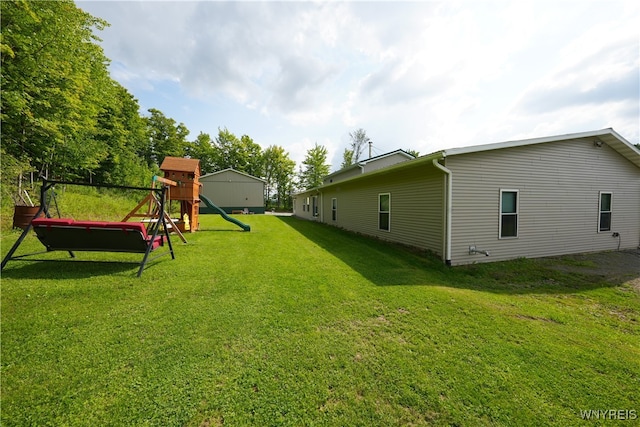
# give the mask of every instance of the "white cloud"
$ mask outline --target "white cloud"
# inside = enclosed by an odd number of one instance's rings
[[[298,162],[316,141],[330,148],[333,158],[339,158],[348,141],[348,132],[363,127],[381,152],[402,148],[430,152],[441,148],[571,131],[581,131],[612,126],[632,141],[638,142],[639,9],[634,2],[366,2],[138,2],[78,2],[88,12],[106,19],[113,26],[103,32],[105,53],[113,60],[112,73],[147,107],[158,101],[175,120],[187,124],[194,136],[201,131],[213,133],[219,127],[245,126],[231,131],[252,136],[256,142],[283,145]],[[178,90],[162,93],[166,82],[178,83]],[[161,96],[177,96],[171,103]]]

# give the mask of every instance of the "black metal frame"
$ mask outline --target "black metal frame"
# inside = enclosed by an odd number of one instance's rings
[[[40,192],[40,208],[32,219],[38,218],[43,212],[47,218],[51,218],[49,207],[47,200],[47,193],[53,190],[56,185],[71,185],[129,190],[150,191],[154,193],[159,204],[158,221],[150,221],[147,231],[147,235],[151,237],[147,246],[136,277],[140,277],[147,263],[155,259],[168,254],[175,260],[175,257],[164,213],[165,211],[166,196],[168,187],[164,185],[160,188],[152,188],[99,184],[82,183],[63,181],[58,181],[43,179],[42,186]],[[47,248],[47,251],[28,254],[25,255],[13,256],[16,251],[26,236],[33,227],[31,220],[27,226],[2,261],[0,269],[3,270],[8,261],[22,259],[29,256],[50,252],[56,250]],[[153,245],[160,233],[160,228],[161,224],[163,232],[162,247],[166,238],[169,250],[151,258],[149,256],[153,249]],[[76,257],[72,250],[83,251],[82,248],[75,248],[67,251],[72,259]],[[57,201],[55,201],[55,194],[53,197],[57,210]],[[105,249],[105,251],[114,251],[109,249]],[[60,216],[59,209],[58,216]]]

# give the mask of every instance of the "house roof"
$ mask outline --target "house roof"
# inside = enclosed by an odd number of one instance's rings
[[[401,154],[409,159],[414,159],[415,157],[409,153],[401,149],[399,149],[394,151],[376,156],[360,161],[358,162],[361,164],[366,164],[373,161],[377,160],[397,154]]]
[[[232,172],[259,181],[266,183],[266,181],[265,180],[240,171],[238,171],[232,168],[228,168],[222,170],[211,173],[209,173],[200,177],[201,180],[207,177],[208,177],[220,174],[227,172]]]
[[[396,154],[400,154],[404,156],[409,160],[416,158],[409,153],[401,149],[399,149],[394,151],[369,158],[364,160],[360,160],[354,164],[346,167],[327,175],[324,179],[327,179],[336,175],[341,174],[345,171],[358,168],[363,166],[371,162],[379,160]]]
[[[545,137],[511,141],[489,144],[448,149],[434,153],[441,153],[443,157],[486,151],[515,147],[533,145],[542,143],[555,142],[566,140],[587,139],[592,140],[594,144],[598,141],[607,145],[629,160],[640,168],[640,151],[632,144],[616,132],[611,128],[600,130]]]
[[[166,171],[194,172],[192,173],[198,172],[200,160],[198,159],[185,158],[175,157],[165,157],[160,168],[161,170]]]
[[[411,161],[403,162],[370,172],[358,175],[336,183],[328,183],[314,189],[306,190],[300,193],[318,190],[371,176],[385,174],[404,169],[414,167],[440,159],[452,156],[480,152],[552,142],[560,142],[566,140],[584,139],[588,140],[592,140],[594,144],[599,141],[609,146],[638,167],[640,167],[640,151],[632,144],[616,132],[611,128],[600,130],[569,134],[544,137],[473,146],[464,147],[442,150],[423,156],[417,158]]]

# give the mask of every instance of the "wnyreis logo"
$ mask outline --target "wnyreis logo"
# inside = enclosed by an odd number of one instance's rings
[[[596,410],[580,410],[580,415],[583,420],[634,420],[638,419],[638,412],[634,409],[630,410],[622,409],[607,409],[603,410],[600,409]]]

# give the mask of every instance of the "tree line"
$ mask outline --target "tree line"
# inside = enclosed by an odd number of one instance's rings
[[[108,68],[110,62],[102,50],[96,33],[109,25],[106,21],[84,12],[70,0],[52,2],[17,0],[1,2],[1,104],[0,117],[2,124],[1,166],[3,194],[12,187],[16,176],[30,172],[51,178],[137,186],[147,186],[166,156],[189,156],[201,160],[202,174],[230,168],[267,180],[268,198],[284,208],[291,204],[289,196],[297,185],[311,185],[304,180],[296,182],[295,163],[281,146],[274,145],[264,149],[247,135],[238,137],[223,127],[214,137],[202,132],[192,141],[187,139],[190,132],[185,125],[167,117],[158,109],[150,109],[146,115],[141,115],[138,101],[120,84],[111,77]],[[326,169],[326,149],[324,158],[319,160]]]
[[[266,203],[285,208],[291,208],[291,195],[295,190],[317,187],[329,172],[326,147],[317,144],[309,150],[297,172],[295,163],[283,147],[276,145],[263,148],[248,135],[236,136],[226,128],[219,128],[216,136],[201,132],[192,140],[187,139],[190,133],[187,127],[153,108],[141,115],[138,100],[125,88],[111,77],[108,68],[111,61],[105,55],[96,34],[109,25],[106,21],[86,13],[70,0],[53,1],[14,0],[0,2],[1,24],[0,52],[1,56],[1,110],[2,136],[0,174],[4,198],[14,187],[15,178],[26,173],[58,179],[120,185],[147,186],[166,156],[199,158],[203,174],[230,168],[264,179],[267,183]],[[353,143],[350,151],[345,149],[344,167],[357,162],[364,144],[369,141],[363,129],[350,134]]]

